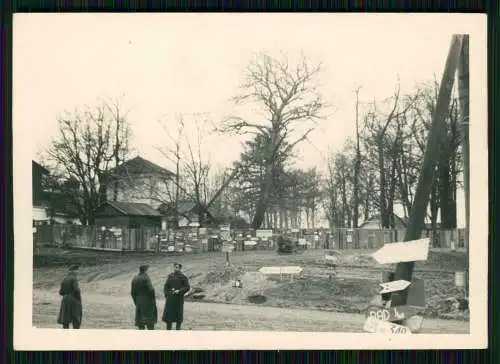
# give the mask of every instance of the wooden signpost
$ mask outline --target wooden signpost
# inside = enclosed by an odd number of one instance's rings
[[[367,319],[364,326],[364,330],[375,333],[407,333],[418,332],[422,326],[423,318],[415,315],[424,309],[425,304],[423,280],[414,277],[411,282],[401,279],[380,283],[381,288],[380,295],[385,295],[389,293],[403,291],[409,288],[409,295],[407,305],[388,307],[376,307],[372,306],[367,310],[366,315]],[[407,242],[386,244],[371,256],[380,264],[386,264],[424,260],[428,258],[429,244],[429,239],[426,238]]]
[[[220,237],[223,242],[222,250],[226,255],[226,265],[230,265],[230,254],[234,249],[234,245],[231,239],[230,232],[230,225],[228,224],[226,225],[221,225],[220,228]]]
[[[281,281],[284,274],[289,275],[292,283],[295,275],[298,274],[302,272],[303,268],[298,266],[285,266],[283,267],[271,266],[269,267],[263,267],[259,269],[259,272],[266,275],[275,275],[279,274],[280,275],[280,279]]]

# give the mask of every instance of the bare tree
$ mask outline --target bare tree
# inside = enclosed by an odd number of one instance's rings
[[[232,180],[235,178],[238,172],[237,168],[225,170],[222,174],[215,176],[211,173],[213,169],[209,155],[203,151],[203,138],[206,131],[203,127],[207,125],[206,121],[201,123],[196,122],[196,133],[187,133],[185,121],[183,115],[177,118],[178,123],[177,134],[174,138],[171,136],[166,125],[164,123],[164,129],[171,141],[158,148],[163,155],[176,166],[176,176],[174,182],[175,195],[170,195],[158,196],[158,198],[163,199],[163,203],[170,204],[174,203],[176,222],[178,225],[179,213],[179,205],[180,195],[190,199],[196,203],[198,211],[198,216],[200,225],[204,223],[204,218],[210,207],[216,202]],[[189,136],[194,136],[194,141],[190,140]]]
[[[359,98],[360,86],[355,91],[356,97],[356,101],[355,105],[356,109],[356,117],[355,121],[356,133],[356,149],[354,165],[353,186],[353,228],[358,228],[359,216],[359,210],[360,200],[359,196],[360,192],[360,186],[359,182],[361,169],[361,150],[360,143],[359,108]]]
[[[311,66],[305,57],[294,67],[290,66],[287,59],[276,59],[262,53],[257,59],[250,63],[246,70],[246,81],[243,85],[241,94],[232,99],[238,104],[249,102],[255,102],[260,106],[264,116],[263,122],[245,120],[241,117],[230,117],[225,119],[220,130],[224,132],[260,135],[266,140],[264,175],[258,201],[252,222],[253,228],[258,228],[262,225],[268,205],[268,200],[271,189],[273,172],[276,165],[276,160],[280,156],[285,159],[296,145],[307,138],[314,128],[314,122],[322,117],[320,113],[325,105],[314,81],[320,70],[320,65]]]
[[[71,183],[71,188],[66,188],[61,191],[70,198],[76,207],[82,224],[94,224],[94,211],[104,200],[104,194],[106,182],[105,173],[108,169],[116,166],[127,157],[130,150],[129,144],[131,133],[126,117],[127,113],[123,112],[119,101],[111,102],[103,102],[95,108],[86,107],[83,112],[77,110],[58,119],[59,129],[59,134],[53,141],[51,146],[47,152],[48,162],[54,165],[54,177],[58,180],[70,180],[78,183],[78,188],[75,188],[75,183]],[[65,184],[59,183],[60,188]]]
[[[401,146],[405,137],[404,130],[405,115],[414,104],[418,97],[418,93],[402,97],[400,93],[400,88],[398,83],[394,95],[388,100],[391,104],[389,113],[385,114],[380,111],[374,101],[373,108],[365,119],[365,141],[367,150],[371,150],[376,154],[372,156],[377,166],[379,177],[378,183],[379,191],[379,197],[378,206],[380,213],[382,227],[389,228],[394,226],[394,204],[396,195],[397,179],[397,157],[401,150]]]

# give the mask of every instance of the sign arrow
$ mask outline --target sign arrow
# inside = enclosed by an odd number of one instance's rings
[[[429,238],[427,238],[405,242],[391,243],[386,244],[371,256],[380,264],[387,264],[403,262],[418,261],[427,260],[429,249]]]
[[[290,266],[288,267],[263,267],[259,269],[259,272],[263,274],[299,274],[303,269],[303,268],[296,266]]]
[[[397,281],[388,282],[384,283],[380,283],[380,285],[382,289],[380,292],[380,294],[390,293],[391,292],[404,290],[406,288],[411,284],[411,282],[403,280],[399,280]]]

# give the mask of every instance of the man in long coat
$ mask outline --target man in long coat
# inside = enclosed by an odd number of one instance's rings
[[[166,300],[165,306],[162,318],[162,321],[166,323],[167,330],[171,330],[173,321],[176,323],[176,330],[180,330],[183,321],[184,303],[184,296],[190,289],[188,278],[181,272],[182,266],[180,263],[175,263],[173,272],[169,274],[164,285],[164,293]]]
[[[76,275],[77,266],[73,265],[69,269],[68,273],[61,283],[59,294],[62,298],[57,323],[62,325],[64,329],[69,329],[70,323],[74,329],[79,329],[82,321],[82,306],[81,293]]]
[[[150,330],[154,330],[154,326],[157,322],[157,309],[155,293],[151,280],[147,272],[149,266],[145,265],[141,265],[139,269],[139,274],[133,278],[131,286],[131,295],[136,308],[135,313],[135,325],[141,330],[147,329]]]

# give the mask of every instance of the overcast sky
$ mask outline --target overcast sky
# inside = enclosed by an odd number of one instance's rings
[[[452,34],[457,31],[457,18],[412,14],[374,15],[369,16],[330,14],[60,14],[16,14],[14,25],[14,122],[29,126],[25,129],[32,137],[33,156],[50,145],[50,141],[57,133],[57,117],[67,110],[98,103],[99,98],[123,98],[123,108],[129,111],[128,119],[132,127],[134,147],[141,156],[168,167],[169,163],[155,149],[167,139],[158,122],[173,123],[177,114],[207,113],[216,124],[223,116],[236,113],[229,98],[238,93],[245,67],[256,52],[266,52],[272,55],[284,52],[292,58],[303,52],[312,63],[321,62],[320,89],[325,99],[334,106],[335,112],[310,135],[312,142],[301,145],[302,167],[324,165],[328,150],[337,150],[353,132],[355,88],[361,85],[360,101],[382,100],[394,91],[399,73],[403,92],[411,90],[416,83],[441,77]],[[205,138],[213,163],[227,165],[239,157],[239,138],[211,136]]]

